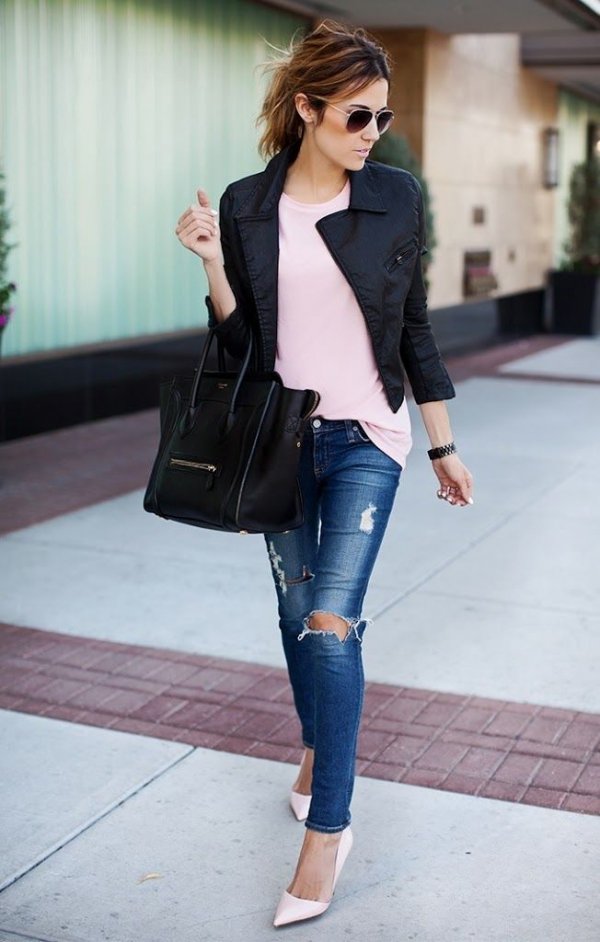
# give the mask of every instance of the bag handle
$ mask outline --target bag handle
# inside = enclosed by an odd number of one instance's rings
[[[207,338],[203,349],[190,394],[190,405],[181,422],[180,431],[182,435],[187,434],[193,426],[198,409],[197,400],[199,389],[212,341],[215,336],[215,329],[211,327],[208,331]],[[229,432],[234,422],[236,405],[240,389],[248,369],[253,349],[253,336],[250,332],[248,348],[245,354],[230,400],[225,423],[225,433]],[[219,367],[224,373],[224,362],[223,353],[220,342],[218,342]]]

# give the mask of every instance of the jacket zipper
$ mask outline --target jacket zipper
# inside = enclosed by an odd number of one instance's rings
[[[199,462],[186,459],[180,459],[171,457],[169,460],[169,465],[175,467],[185,468],[210,471],[211,472],[216,472],[217,466],[213,464],[205,462]]]
[[[402,261],[405,257],[412,254],[412,249],[416,247],[411,243],[410,245],[405,248],[398,254],[392,257],[392,259],[385,264],[385,269],[389,272],[393,271]]]

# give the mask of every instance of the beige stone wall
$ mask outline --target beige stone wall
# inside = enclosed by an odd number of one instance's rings
[[[422,162],[425,115],[426,72],[427,60],[427,29],[400,29],[390,30],[369,31],[379,37],[392,57],[393,65],[392,83],[389,104],[395,114],[393,131],[405,136],[416,157]]]
[[[405,134],[422,164],[430,189],[437,242],[429,271],[431,308],[462,302],[463,251],[471,249],[491,249],[492,267],[500,285],[494,295],[507,294],[543,285],[547,268],[552,267],[555,193],[542,187],[542,130],[557,123],[557,88],[520,65],[518,35],[447,35],[429,30],[374,30],[391,52],[395,66],[390,104],[397,113],[395,129]],[[472,216],[476,205],[485,209],[485,223],[475,225]]]

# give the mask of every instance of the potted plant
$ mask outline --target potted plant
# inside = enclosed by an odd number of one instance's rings
[[[9,216],[6,207],[6,197],[4,183],[4,175],[0,170],[0,347],[3,333],[14,311],[13,307],[9,306],[10,295],[16,290],[16,284],[7,280],[6,274],[8,253],[18,243],[12,244],[7,243],[6,236],[10,226]]]
[[[388,132],[377,141],[371,150],[371,157],[381,163],[407,170],[413,174],[419,181],[423,194],[427,237],[426,242],[428,252],[422,258],[423,273],[426,289],[430,289],[427,277],[427,270],[432,258],[432,251],[437,243],[435,236],[433,216],[431,210],[428,186],[421,173],[421,169],[418,161],[411,150],[405,137]]]
[[[592,155],[590,159],[574,166],[570,176],[568,211],[570,234],[563,244],[564,257],[558,269],[549,272],[549,294],[550,328],[552,332],[564,334],[592,335],[600,332],[600,159]]]

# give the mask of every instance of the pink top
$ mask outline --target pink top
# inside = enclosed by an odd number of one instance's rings
[[[314,388],[322,395],[317,414],[328,419],[358,419],[373,443],[404,467],[412,442],[410,417],[405,399],[396,414],[389,406],[376,363],[368,328],[351,286],[335,262],[314,224],[322,217],[349,207],[350,180],[335,198],[322,203],[301,203],[282,192],[279,204],[278,332],[275,368],[285,384],[293,388]]]

